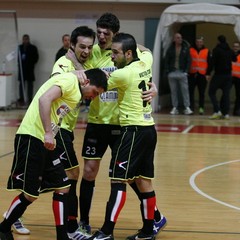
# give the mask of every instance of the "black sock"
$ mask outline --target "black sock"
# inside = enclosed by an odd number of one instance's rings
[[[154,218],[156,222],[159,222],[161,219],[161,214],[156,205],[155,207],[154,214]]]
[[[28,201],[25,197],[23,193],[21,193],[21,194],[14,198],[9,209],[8,210],[7,214],[0,226],[0,231],[3,232],[8,232],[11,230],[11,226],[15,221],[16,223],[17,219],[21,217],[25,211],[26,209],[32,202]]]
[[[84,222],[85,224],[89,224],[89,214],[91,206],[92,200],[95,184],[95,180],[91,181],[85,180],[83,177],[81,182],[80,189],[80,195],[79,199],[80,207],[80,220]]]
[[[135,182],[135,181],[130,184],[129,185],[134,191],[136,194],[139,200],[141,201],[141,197],[140,192]]]
[[[69,179],[70,184],[71,184],[68,196],[68,232],[71,233],[75,232],[78,228],[77,215],[78,217],[78,198],[76,194],[76,190],[77,180]]]
[[[113,230],[118,217],[121,210],[124,205],[126,198],[126,184],[124,183],[112,183],[111,186],[111,193],[108,201],[106,207],[105,220],[103,225],[101,229],[104,233],[108,235],[113,233]],[[114,213],[113,211],[114,209]]]

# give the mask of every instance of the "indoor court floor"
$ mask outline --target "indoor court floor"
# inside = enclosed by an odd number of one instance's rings
[[[172,116],[167,112],[154,114],[158,136],[158,141],[155,153],[155,175],[154,186],[156,193],[158,207],[168,220],[168,224],[156,239],[171,240],[240,240],[240,117],[234,117],[230,116],[230,120],[210,120],[207,115],[198,115],[186,116],[182,115]],[[13,141],[16,130],[26,110],[8,110],[0,112],[0,216],[8,208],[10,203],[17,192],[6,191],[6,184],[13,158]],[[38,200],[28,208],[23,217],[24,223],[32,232],[29,236],[22,236],[14,234],[14,239],[21,240],[55,240],[55,234],[54,221],[51,207],[52,201],[52,193],[41,194]],[[106,202],[109,195],[110,186],[108,176],[108,166],[110,158],[110,149],[104,156],[98,176],[92,205],[90,221],[93,231],[99,228],[103,224]],[[130,188],[128,188],[126,203],[119,217],[114,234],[115,239],[121,240],[134,233],[141,227],[141,220],[139,208],[139,201]],[[80,163],[80,169],[82,170],[81,148],[86,124],[87,114],[81,112],[75,133],[75,147]]]

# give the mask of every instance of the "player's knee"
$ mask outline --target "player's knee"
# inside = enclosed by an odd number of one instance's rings
[[[70,188],[68,187],[66,187],[62,189],[57,189],[56,188],[55,193],[60,194],[67,194],[68,193]]]
[[[66,170],[67,177],[70,179],[74,180],[78,180],[79,176],[79,167],[77,167],[72,169]]]
[[[91,181],[95,180],[95,179],[97,175],[97,171],[96,173],[95,168],[92,172],[90,168],[86,168],[88,169],[84,169],[83,174],[83,178],[89,181]]]
[[[153,191],[152,183],[151,179],[141,178],[142,177],[135,179],[136,184],[140,192],[146,192]]]
[[[38,199],[35,197],[33,197],[24,193],[24,197],[30,202],[33,202]]]
[[[100,161],[85,161],[83,172],[83,178],[89,181],[91,181],[95,180],[96,177],[99,169]]]

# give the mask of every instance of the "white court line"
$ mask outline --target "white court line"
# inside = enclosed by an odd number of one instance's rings
[[[161,126],[157,127],[157,129],[158,131],[163,130],[173,131],[177,131],[180,129],[177,127],[164,127]]]
[[[187,134],[194,126],[195,125],[191,125],[189,126],[183,131],[182,132],[183,134]]]
[[[210,166],[209,166],[198,171],[193,174],[190,178],[189,182],[192,188],[201,195],[213,201],[223,205],[227,207],[235,209],[240,211],[240,208],[235,206],[219,200],[212,197],[202,191],[196,186],[195,181],[196,177],[201,173],[212,168],[236,162],[239,162],[240,160],[232,160],[234,161],[230,161],[217,164]]]
[[[3,126],[8,124],[10,122],[8,121],[0,120],[0,125]]]

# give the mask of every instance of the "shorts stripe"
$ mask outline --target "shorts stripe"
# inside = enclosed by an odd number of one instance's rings
[[[30,145],[31,141],[30,142],[31,136],[28,140],[27,151],[26,158],[26,162],[24,172],[24,178],[25,180],[25,177],[27,172],[26,168],[27,169],[28,162],[29,158],[29,151],[31,143]],[[24,181],[23,188],[24,190],[25,188],[26,181]]]

